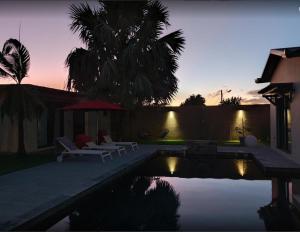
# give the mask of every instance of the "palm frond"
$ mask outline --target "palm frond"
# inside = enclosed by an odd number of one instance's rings
[[[99,75],[97,68],[97,61],[96,54],[92,52],[82,48],[77,48],[70,52],[65,62],[66,67],[70,68],[69,69],[69,73],[68,77],[67,88],[68,90],[73,89],[84,92],[88,90],[88,88],[94,84],[96,80]]]
[[[181,53],[183,49],[185,44],[185,40],[183,36],[182,37],[183,33],[181,30],[176,30],[178,31],[175,31],[166,35],[159,39],[160,42],[165,43],[170,46],[174,53],[180,54]]]
[[[3,48],[3,52],[2,52],[6,58],[6,59],[11,65],[10,69],[13,73],[13,78],[19,83],[21,83],[22,79],[27,76],[29,70],[30,64],[30,56],[29,52],[25,46],[17,40],[15,39],[8,39],[4,44]]]
[[[6,78],[7,77],[11,77],[13,75],[13,71],[12,68],[13,68],[11,64],[5,57],[3,54],[3,53],[0,52],[0,77]]]
[[[88,3],[79,3],[78,5],[74,4],[71,4],[70,9],[70,16],[72,20],[72,24],[71,22],[70,28],[74,33],[79,31],[79,36],[82,41],[86,44],[90,43],[90,41],[92,38],[92,32],[94,28],[97,24],[97,21],[98,17],[96,11],[91,8]]]

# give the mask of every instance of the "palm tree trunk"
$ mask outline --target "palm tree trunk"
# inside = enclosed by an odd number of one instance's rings
[[[23,110],[21,110],[20,114],[19,112],[18,123],[18,149],[17,151],[18,155],[22,156],[26,155],[24,140],[24,117]]]

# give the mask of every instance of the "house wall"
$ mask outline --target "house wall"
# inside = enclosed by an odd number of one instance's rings
[[[64,136],[66,136],[72,139],[73,137],[73,112],[71,111],[66,111],[62,114],[64,114]]]
[[[7,117],[3,117],[5,118],[1,121],[0,119],[0,132],[1,136],[0,143],[0,152],[8,152],[8,153],[17,151],[18,143],[18,127],[17,120],[13,121],[12,121]],[[37,120],[38,119],[34,118],[31,120],[24,120],[24,140],[25,148],[27,152],[32,152],[37,150]]]
[[[272,77],[272,83],[281,83],[296,82],[296,83],[300,81],[299,77],[300,69],[300,57],[297,57],[293,58],[282,58],[274,73]]]
[[[126,117],[128,120],[123,122],[124,127],[123,132],[123,137],[127,138],[136,139],[143,137],[143,134],[148,134],[150,139],[159,139],[161,134],[165,129],[169,129],[169,133],[165,139],[215,139],[219,140],[238,139],[240,135],[236,132],[235,127],[241,127],[243,119],[245,127],[251,130],[249,133],[255,135],[258,139],[269,140],[270,123],[269,112],[269,105],[259,105],[255,106],[241,106],[240,109],[230,107],[210,106],[204,107],[194,106],[180,107],[144,108],[131,113],[130,117]]]
[[[17,149],[17,142],[18,142],[17,138],[18,134],[17,125],[16,121],[12,121],[6,116],[2,119],[4,120],[0,120],[0,132],[1,136],[0,143],[0,151],[3,152],[15,152]]]
[[[276,108],[275,106],[271,104],[270,107],[270,145],[272,148],[276,148],[277,141],[276,128]]]
[[[291,114],[291,133],[292,141],[291,156],[296,160],[300,161],[300,126],[299,121],[300,115],[300,57],[292,58],[282,59],[276,69],[272,77],[271,83],[294,83],[295,92],[290,106]],[[271,127],[270,125],[271,131],[271,144],[273,148],[276,148],[276,107],[272,105],[271,110]]]
[[[282,153],[287,156],[300,163],[300,125],[299,121],[300,115],[300,57],[294,58],[282,59],[275,71],[272,77],[271,83],[293,83],[295,92],[290,106],[291,114],[291,133],[292,141],[291,154]],[[270,115],[270,122],[271,144],[272,148],[276,149],[276,107],[272,105]],[[292,192],[298,196],[299,196],[300,192],[300,180],[295,179],[291,181],[293,182]],[[296,205],[300,206],[300,205],[297,199],[299,199],[297,196],[294,200]]]

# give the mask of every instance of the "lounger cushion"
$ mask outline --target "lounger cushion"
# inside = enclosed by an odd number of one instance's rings
[[[76,135],[75,139],[75,143],[79,149],[80,148],[81,148],[86,145],[87,142],[91,142],[92,140],[93,139],[89,136],[84,134],[78,134],[80,135]]]

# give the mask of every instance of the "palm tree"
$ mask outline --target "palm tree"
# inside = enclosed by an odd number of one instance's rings
[[[183,49],[185,41],[180,30],[163,35],[164,30],[169,24],[169,15],[166,7],[162,5],[159,1],[99,1],[98,7],[93,9],[86,3],[72,4],[70,8],[70,15],[72,20],[71,29],[74,33],[79,31],[79,37],[86,46],[86,48],[76,48],[69,54],[66,60],[66,65],[69,69],[68,83],[66,88],[87,93],[93,96],[101,97],[125,104],[168,104],[172,99],[178,90],[177,81],[175,74],[178,66],[177,61]]]
[[[30,65],[30,56],[28,51],[25,46],[15,39],[9,39],[4,43],[3,48],[1,53],[0,51],[0,77],[5,78],[12,78],[16,83],[16,85],[9,85],[1,94],[1,100],[0,111],[2,120],[5,115],[9,117],[13,123],[16,118],[18,122],[18,148],[17,150],[18,154],[26,154],[25,146],[24,141],[24,120],[27,119],[31,120],[34,116],[38,114],[44,109],[44,105],[36,98],[30,93],[28,89],[21,84],[22,80],[27,76]]]

